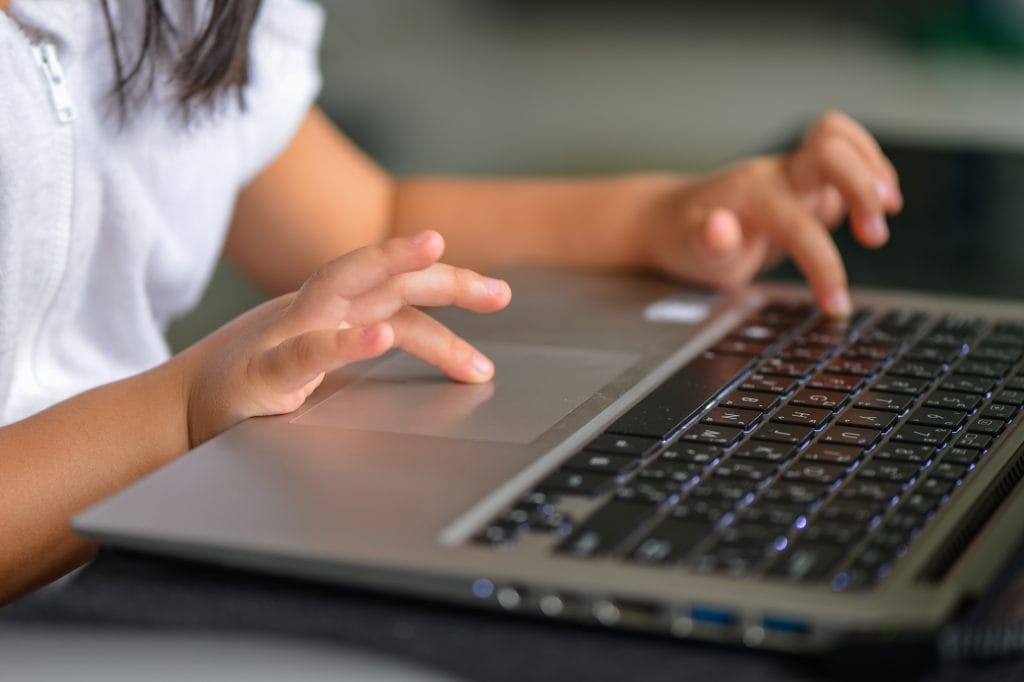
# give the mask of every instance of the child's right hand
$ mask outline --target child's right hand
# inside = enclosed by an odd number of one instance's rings
[[[323,266],[295,292],[272,300],[244,314],[177,356],[176,361],[183,363],[184,392],[191,448],[249,417],[288,413],[298,408],[324,378],[326,372],[349,363],[381,355],[396,346],[437,367],[459,382],[489,381],[494,371],[490,361],[449,329],[413,306],[454,305],[481,313],[497,311],[509,304],[511,291],[505,282],[484,277],[472,271],[437,263],[445,246],[440,234],[429,231],[407,238],[398,238],[354,251]]]

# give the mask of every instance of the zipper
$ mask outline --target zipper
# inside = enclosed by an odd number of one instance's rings
[[[56,50],[52,43],[46,42],[38,44],[32,44],[31,49],[33,57],[40,68],[48,86],[50,98],[59,124],[68,124],[74,120],[75,114],[70,94]]]
[[[7,405],[3,406],[4,420],[26,416],[26,411],[35,412],[52,402],[53,391],[43,388],[50,384],[57,387],[59,377],[54,377],[38,356],[42,352],[40,338],[44,323],[55,301],[69,262],[74,186],[74,128],[70,124],[76,117],[69,87],[54,44],[30,35],[19,23],[0,11],[0,21],[7,19],[16,33],[20,34],[43,78],[56,121],[50,161],[54,191],[51,197],[52,215],[59,218],[53,225],[46,245],[52,256],[38,274],[37,304],[28,308],[13,341],[13,359]]]

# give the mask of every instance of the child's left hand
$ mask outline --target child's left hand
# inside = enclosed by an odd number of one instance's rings
[[[807,278],[820,307],[829,315],[848,316],[851,306],[843,262],[830,234],[848,211],[853,234],[861,245],[876,249],[888,240],[887,214],[897,213],[903,206],[896,172],[869,133],[851,119],[836,112],[824,115],[807,134],[798,148],[790,154],[757,158],[687,184],[668,195],[662,208],[642,227],[649,262],[676,277],[718,287],[735,287],[751,279],[757,272],[787,252]]]

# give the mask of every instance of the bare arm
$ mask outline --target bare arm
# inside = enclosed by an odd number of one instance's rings
[[[854,234],[861,244],[874,249],[887,241],[886,214],[898,211],[902,203],[896,173],[869,134],[852,120],[836,112],[823,116],[796,150],[788,154],[750,160],[706,177],[689,179],[673,174],[641,174],[595,179],[470,180],[454,178],[393,179],[313,109],[288,149],[240,195],[227,252],[252,279],[272,293],[289,289],[326,260],[384,237],[432,229],[442,232],[448,245],[447,258],[458,264],[486,270],[510,262],[659,269],[675,277],[707,285],[730,287],[746,282],[781,252],[790,255],[805,275],[823,310],[836,315],[847,315],[850,308],[845,269],[829,232],[849,210]]]
[[[92,550],[89,544],[71,533],[68,522],[75,513],[187,450],[188,442],[182,374],[178,363],[169,363],[146,373],[81,394],[22,421],[0,429],[0,481],[4,481],[0,502],[0,538],[4,548],[0,555],[0,604],[56,577],[85,560]]]

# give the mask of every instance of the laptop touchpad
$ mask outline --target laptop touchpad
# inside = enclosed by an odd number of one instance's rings
[[[634,353],[508,343],[478,343],[478,347],[495,362],[496,372],[493,382],[473,385],[453,382],[436,369],[405,354],[394,355],[297,418],[294,423],[350,429],[529,444],[637,361],[641,355]]]

